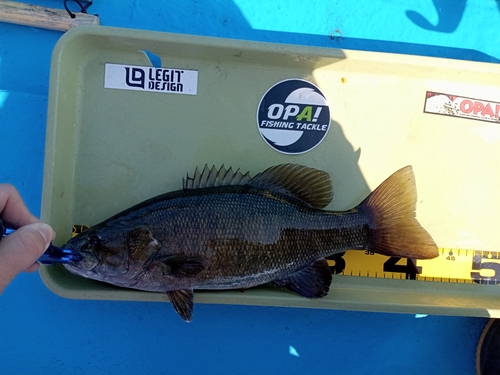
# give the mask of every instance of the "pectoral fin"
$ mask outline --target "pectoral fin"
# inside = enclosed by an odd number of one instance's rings
[[[184,290],[168,291],[167,295],[173,306],[175,310],[180,316],[183,320],[187,322],[191,322],[194,303],[193,299],[194,297],[192,289],[186,289]]]
[[[309,298],[320,298],[326,296],[328,293],[332,279],[332,274],[327,262],[325,259],[321,259],[300,270],[295,272],[283,279],[274,281],[273,284],[279,287],[288,289],[295,292],[304,297]]]
[[[204,270],[208,266],[208,261],[204,257],[193,255],[184,255],[181,254],[177,255],[171,255],[166,257],[161,261],[166,265],[168,273],[174,276],[179,277],[191,277],[195,276]]]

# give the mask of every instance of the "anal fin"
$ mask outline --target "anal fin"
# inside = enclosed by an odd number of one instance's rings
[[[182,290],[168,291],[167,295],[173,306],[175,310],[180,316],[183,320],[187,322],[191,322],[194,305],[194,295],[192,289],[186,289]]]
[[[325,296],[328,294],[332,278],[332,274],[327,262],[325,259],[320,259],[308,266],[295,272],[283,279],[279,280],[275,280],[272,284],[282,288],[285,288],[295,292],[300,295],[307,298],[320,298]]]

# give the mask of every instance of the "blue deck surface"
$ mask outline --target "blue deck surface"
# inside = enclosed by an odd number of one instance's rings
[[[198,304],[193,324],[183,323],[167,304],[68,300],[56,296],[44,286],[38,274],[23,274],[14,281],[0,298],[0,374],[7,374],[285,374],[474,374],[476,342],[487,319],[431,316],[420,318],[410,315],[303,309]],[[498,63],[500,59],[500,0],[332,0],[328,1],[202,0],[137,1],[133,0],[96,0],[88,12],[99,14],[102,25],[263,41],[434,56]],[[51,51],[62,33],[0,22],[0,181],[16,185],[34,213],[40,214],[43,158]],[[62,8],[62,0],[33,0],[35,4]]]

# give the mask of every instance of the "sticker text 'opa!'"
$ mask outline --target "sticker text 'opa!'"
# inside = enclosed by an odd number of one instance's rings
[[[325,132],[328,128],[328,124],[322,124],[322,125],[315,123],[317,122],[322,110],[322,106],[302,106],[302,108],[298,105],[291,104],[285,106],[281,104],[273,104],[268,107],[267,116],[270,120],[262,120],[259,126],[263,127],[289,129],[300,130],[316,130]],[[294,121],[288,121],[290,120],[296,120]]]

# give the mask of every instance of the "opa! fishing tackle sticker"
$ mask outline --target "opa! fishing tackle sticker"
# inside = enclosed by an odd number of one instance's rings
[[[436,114],[463,118],[482,121],[500,123],[500,103],[488,100],[484,100],[441,93],[431,92],[426,92],[426,97],[424,111],[426,113]]]
[[[299,79],[288,79],[275,84],[264,94],[259,104],[257,114],[257,123],[259,132],[266,143],[277,151],[287,154],[301,154],[309,151],[316,147],[325,137],[330,127],[330,110],[326,98],[317,86],[307,81]]]

